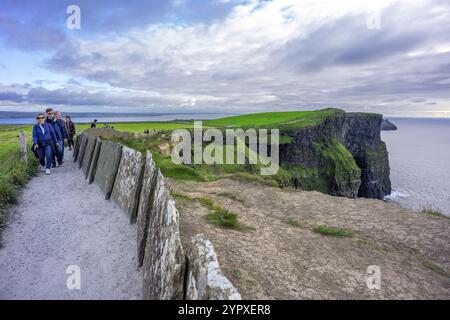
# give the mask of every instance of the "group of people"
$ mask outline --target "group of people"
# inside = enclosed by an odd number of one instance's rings
[[[66,140],[70,152],[74,146],[74,137],[76,133],[75,125],[68,114],[63,120],[61,112],[55,111],[51,108],[47,108],[44,113],[38,113],[36,117],[36,123],[33,128],[33,143],[32,150],[39,160],[42,169],[47,175],[51,174],[50,169],[58,166],[62,166],[64,162],[64,154],[65,140]]]

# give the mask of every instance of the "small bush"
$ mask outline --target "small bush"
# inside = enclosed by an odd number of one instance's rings
[[[351,237],[353,236],[353,232],[347,230],[331,227],[323,226],[322,226],[315,228],[313,231],[316,233],[321,234],[326,236],[343,237]]]
[[[222,227],[237,230],[241,230],[240,225],[237,218],[237,214],[233,212],[227,210],[223,208],[217,208],[207,215],[207,220],[213,223]]]
[[[10,181],[14,184],[20,186],[24,186],[29,179],[29,176],[27,170],[24,166],[20,165],[16,165],[12,170],[9,175]]]
[[[15,204],[17,201],[18,191],[18,187],[13,184],[9,181],[1,178],[0,183],[0,203],[3,207],[4,206],[11,204]]]

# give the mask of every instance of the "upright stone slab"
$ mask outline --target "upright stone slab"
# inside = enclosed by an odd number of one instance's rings
[[[143,262],[148,229],[150,220],[150,215],[153,205],[158,171],[154,162],[150,151],[147,150],[142,185],[137,213],[137,255],[138,267],[141,267]]]
[[[78,134],[75,138],[73,152],[72,156],[73,156],[75,162],[76,155],[77,156],[79,145],[80,134],[79,136]]]
[[[97,140],[97,138],[89,135],[87,138],[87,142],[86,149],[84,155],[84,157],[82,162],[82,166],[83,172],[86,178],[87,178],[91,164],[94,151]]]
[[[168,190],[165,186],[162,174],[158,171],[154,197],[151,211],[146,243],[144,259],[142,268],[144,276],[144,299],[159,300],[183,299],[184,274],[185,258],[182,247],[179,232],[179,221],[178,212],[175,206],[175,202],[171,198]]]
[[[95,146],[91,163],[90,168],[88,173],[87,178],[89,184],[93,182],[96,173],[98,158],[99,158],[100,150],[102,143],[101,139],[96,137],[97,141],[95,145]]]
[[[75,144],[74,157],[74,161],[75,163],[78,159],[81,143],[86,134],[82,133],[77,136]]]
[[[101,145],[99,156],[98,158],[96,171],[94,180],[95,182],[105,194],[105,198],[109,199],[112,191],[115,179],[120,161],[122,150],[122,145],[109,141],[103,141]]]
[[[88,135],[84,134],[80,143],[80,148],[79,153],[77,157],[79,165],[79,168],[81,168],[83,163],[84,157],[84,156],[86,149],[88,141]]]
[[[123,146],[122,149],[122,154],[112,192],[111,197],[123,210],[129,214],[131,223],[135,221],[139,199],[139,194],[141,190],[143,172],[145,160],[142,153],[130,148]]]
[[[199,234],[192,237],[190,247],[187,254],[188,261],[187,265],[186,300],[240,300],[241,296],[229,280],[225,277],[220,269],[217,257],[212,244],[203,234]]]

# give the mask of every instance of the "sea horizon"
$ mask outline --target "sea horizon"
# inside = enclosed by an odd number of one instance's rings
[[[206,120],[238,115],[253,113],[261,113],[259,112],[230,112],[226,113],[220,112],[62,112],[63,116],[70,115],[73,121],[83,124],[92,122],[95,118],[100,123],[121,122],[119,123],[136,122],[158,122],[184,120]],[[2,110],[0,113],[0,125],[18,124],[19,125],[34,124],[37,112],[33,111],[6,111]],[[412,119],[435,120],[450,120],[450,117],[410,115],[386,115],[381,113],[384,119]],[[293,110],[287,111],[276,111],[279,112],[288,112]]]

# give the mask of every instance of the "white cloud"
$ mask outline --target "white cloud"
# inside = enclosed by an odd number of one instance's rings
[[[439,98],[449,97],[438,84],[446,83],[445,78],[436,80],[435,88],[424,85],[437,75],[434,70],[447,59],[448,39],[438,32],[448,29],[450,19],[439,1],[360,1],[284,0],[268,2],[253,1],[236,7],[226,19],[210,24],[197,23],[188,25],[170,24],[154,24],[134,29],[125,34],[110,34],[94,39],[74,40],[74,46],[58,53],[47,65],[54,70],[78,77],[107,83],[113,88],[123,88],[119,93],[112,89],[102,92],[101,96],[109,94],[116,100],[133,104],[144,103],[162,107],[223,108],[230,110],[241,110],[287,109],[305,105],[327,105],[348,106],[375,105],[388,96],[396,95],[400,97],[408,95],[408,89]],[[382,30],[367,31],[366,19],[375,12],[380,12]],[[429,58],[422,58],[426,52]]]

